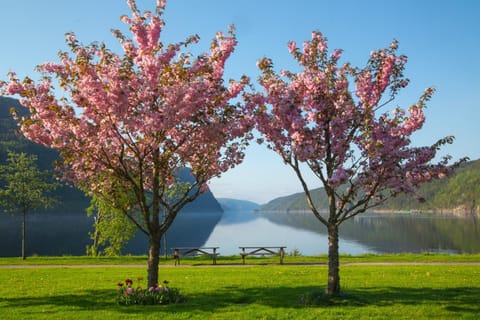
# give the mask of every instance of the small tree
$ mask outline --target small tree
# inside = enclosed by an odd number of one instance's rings
[[[28,155],[25,153],[20,153],[8,152],[7,161],[5,165],[0,165],[0,178],[2,189],[0,189],[0,204],[7,212],[14,213],[20,213],[22,216],[22,250],[21,255],[23,259],[26,259],[26,216],[28,212],[37,209],[45,209],[51,207],[56,201],[49,193],[59,185],[48,181],[49,171],[40,171],[34,162],[38,159],[35,155]]]
[[[87,216],[94,216],[94,231],[90,235],[93,241],[92,245],[87,247],[87,254],[94,256],[100,255],[115,256],[120,255],[123,248],[135,235],[138,228],[134,222],[140,223],[142,228],[147,229],[141,218],[141,213],[134,204],[136,200],[134,192],[122,189],[118,183],[115,189],[125,190],[121,193],[115,193],[108,198],[93,195],[90,206],[87,210]],[[187,192],[192,192],[189,182],[181,181],[183,177],[176,177],[175,182],[164,195],[164,200],[169,203],[174,202],[184,195]],[[168,217],[166,208],[162,208],[159,219],[162,221]],[[165,255],[167,255],[167,249],[165,244],[164,249]],[[166,232],[163,236],[166,244]],[[111,200],[114,199],[114,204]]]
[[[173,222],[178,212],[207,188],[208,181],[243,161],[243,149],[249,141],[252,121],[244,105],[232,104],[232,100],[238,98],[250,80],[244,76],[239,82],[231,80],[226,86],[223,78],[225,63],[238,43],[232,29],[228,34],[218,33],[211,43],[210,51],[195,58],[189,53],[181,53],[182,49],[198,41],[198,36],[191,37],[184,42],[165,45],[159,39],[164,24],[161,18],[164,8],[164,1],[158,1],[155,12],[140,13],[133,0],[127,0],[132,12],[132,17],[123,16],[122,20],[129,25],[133,38],[130,39],[118,30],[114,31],[123,49],[122,56],[109,51],[104,44],[82,45],[73,34],[66,34],[71,53],[63,52],[59,54],[60,62],[43,64],[37,68],[44,74],[38,84],[29,78],[21,80],[12,72],[8,83],[3,83],[4,94],[22,96],[21,103],[30,110],[30,117],[21,120],[21,129],[26,138],[61,151],[65,177],[90,194],[95,195],[119,210],[149,238],[148,265],[148,286],[157,285],[160,245],[160,239]],[[175,177],[187,167],[193,177],[174,198],[170,193],[176,184]],[[55,77],[66,95],[59,98],[53,86]],[[134,194],[134,202],[117,201],[122,194]]]
[[[258,129],[264,136],[269,146],[281,156],[284,162],[292,168],[298,177],[304,190],[308,204],[313,213],[328,229],[329,245],[328,295],[337,295],[340,291],[339,260],[338,252],[339,228],[341,223],[373,207],[380,205],[387,199],[401,193],[415,194],[420,183],[444,176],[449,173],[448,156],[436,164],[431,164],[440,146],[453,141],[452,137],[443,138],[431,146],[423,147],[412,147],[410,138],[413,133],[421,128],[425,120],[423,111],[433,92],[431,88],[427,89],[417,102],[406,111],[397,106],[392,112],[381,112],[380,108],[392,101],[399,90],[409,83],[403,76],[404,66],[407,60],[405,56],[396,54],[398,43],[394,41],[389,48],[373,52],[366,66],[360,69],[347,64],[337,65],[342,53],[339,49],[328,55],[327,42],[320,32],[313,32],[311,40],[303,44],[303,50],[298,49],[295,42],[288,43],[289,51],[304,69],[297,73],[282,71],[281,75],[275,74],[271,59],[264,58],[258,64],[263,74],[259,80],[267,95],[252,97],[260,106],[257,112]],[[328,216],[323,216],[314,204],[302,170],[301,163],[311,170],[323,185],[328,198]],[[350,80],[354,82],[355,88],[351,88]]]
[[[129,240],[133,238],[137,229],[134,223],[120,210],[113,206],[107,201],[104,199],[94,195],[91,201],[91,205],[87,210],[87,215],[94,217],[93,231],[90,235],[93,242],[92,245],[87,247],[87,254],[94,256],[104,255],[109,256],[116,256],[121,255],[122,250]]]

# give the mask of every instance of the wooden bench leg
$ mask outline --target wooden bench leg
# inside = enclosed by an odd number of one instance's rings
[[[213,248],[213,256],[212,254],[213,261],[213,265],[216,265],[216,256],[217,258],[216,248]]]
[[[173,258],[174,256],[175,263],[175,267],[178,263],[179,266],[180,262],[180,254],[178,250],[175,250],[174,253]]]

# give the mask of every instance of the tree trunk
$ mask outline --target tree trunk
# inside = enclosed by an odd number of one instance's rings
[[[329,250],[328,253],[328,279],[327,294],[331,296],[339,295],[340,291],[340,287],[339,264],[339,249],[338,245],[339,241],[338,232],[338,225],[330,225],[328,228]]]
[[[165,261],[168,257],[167,244],[167,232],[165,232],[163,236],[163,241],[164,247],[163,245],[164,255]]]
[[[26,258],[26,220],[26,212],[24,209],[22,212],[22,259],[25,260]]]
[[[95,227],[93,240],[92,251],[92,256],[98,256],[99,254],[99,247],[100,233],[98,229],[98,226],[101,222],[101,216],[100,212],[97,212],[97,215],[95,221]]]
[[[149,235],[149,243],[148,266],[148,286],[149,288],[158,284],[158,269],[159,265],[160,245],[161,235],[155,233]]]

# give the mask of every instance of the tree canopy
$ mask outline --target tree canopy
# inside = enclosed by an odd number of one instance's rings
[[[223,78],[225,63],[238,43],[232,28],[225,34],[219,31],[211,42],[210,51],[195,57],[183,50],[200,40],[197,35],[180,42],[166,45],[159,39],[164,23],[162,19],[165,3],[160,0],[154,12],[139,12],[134,0],[128,0],[132,15],[120,18],[129,26],[131,38],[117,30],[113,31],[123,50],[123,54],[113,53],[104,44],[94,43],[84,46],[72,32],[65,36],[70,52],[59,53],[59,62],[46,62],[36,69],[43,75],[40,81],[34,81],[28,77],[21,80],[11,71],[8,81],[2,84],[4,94],[21,96],[21,102],[30,112],[30,116],[21,118],[21,132],[30,140],[58,150],[63,160],[61,168],[66,179],[90,194],[99,197],[124,213],[135,225],[149,237],[149,286],[155,285],[158,279],[158,263],[159,239],[172,223],[179,211],[207,188],[208,181],[240,163],[244,156],[243,150],[251,137],[250,131],[254,122],[248,110],[249,105],[231,102],[240,96],[250,81],[247,77],[226,82]],[[194,178],[173,200],[170,191],[179,184],[176,177],[183,168],[188,168]],[[120,194],[133,193],[134,199],[128,202],[118,201]],[[55,86],[66,93],[59,96]]]
[[[402,75],[407,61],[406,56],[397,54],[398,43],[394,40],[389,47],[372,52],[365,67],[355,67],[348,63],[339,64],[343,50],[335,50],[329,55],[327,41],[320,31],[312,32],[310,41],[304,42],[301,50],[294,41],[288,44],[289,51],[302,68],[296,73],[284,70],[276,74],[272,60],[264,57],[258,64],[262,74],[259,80],[266,93],[251,97],[259,106],[256,116],[257,128],[263,135],[268,146],[280,155],[283,161],[293,169],[302,184],[310,210],[327,227],[329,234],[329,269],[328,294],[337,294],[341,291],[338,268],[338,227],[344,221],[383,203],[387,199],[402,193],[414,194],[422,182],[447,176],[450,172],[448,156],[436,164],[432,163],[440,147],[453,141],[453,137],[445,137],[430,146],[420,147],[411,146],[411,135],[422,128],[425,121],[424,109],[433,92],[433,88],[428,88],[416,103],[405,110],[399,107],[387,112],[380,110],[390,103],[401,89],[407,86],[409,81]],[[328,216],[323,216],[314,202],[303,173],[301,163],[314,173],[323,185],[328,201]]]

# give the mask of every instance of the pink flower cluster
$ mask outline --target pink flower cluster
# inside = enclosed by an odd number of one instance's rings
[[[28,119],[23,119],[21,129],[24,135],[29,139],[60,151],[65,161],[65,177],[93,192],[104,192],[111,188],[111,179],[103,172],[110,172],[122,181],[132,185],[133,189],[144,193],[156,191],[159,197],[166,195],[166,191],[175,181],[179,168],[189,167],[197,181],[191,185],[205,191],[208,181],[240,163],[244,157],[243,149],[252,137],[250,132],[253,127],[252,104],[234,104],[234,100],[240,98],[249,82],[247,77],[225,84],[223,79],[225,63],[238,43],[232,29],[226,34],[218,32],[211,45],[210,51],[194,59],[188,54],[184,54],[180,51],[199,40],[197,36],[191,37],[184,42],[166,45],[159,40],[164,22],[161,15],[166,2],[158,0],[156,13],[140,13],[133,0],[129,0],[132,16],[121,19],[131,27],[132,40],[118,31],[113,32],[124,48],[124,55],[118,55],[98,44],[83,46],[76,39],[75,34],[68,34],[66,39],[71,51],[60,53],[60,63],[47,62],[38,68],[45,78],[37,83],[27,78],[21,81],[13,72],[9,76],[9,81],[3,85],[3,94],[22,96],[21,103],[32,112]],[[54,92],[54,82],[68,93],[68,99],[57,99]]]
[[[169,291],[168,287],[158,286],[159,285],[155,286],[149,287],[148,292],[156,292],[160,293],[163,292],[167,292]]]
[[[256,113],[257,128],[263,135],[268,147],[279,153],[283,160],[293,168],[306,188],[300,168],[299,163],[306,163],[324,185],[333,203],[332,221],[345,219],[380,203],[387,197],[395,195],[400,192],[415,193],[420,183],[435,178],[440,178],[448,174],[447,160],[435,164],[431,163],[440,144],[451,143],[451,139],[445,139],[431,147],[411,147],[410,135],[422,128],[425,118],[423,110],[433,91],[428,88],[418,102],[406,111],[398,109],[391,113],[380,113],[379,109],[393,99],[397,91],[408,84],[408,80],[402,77],[407,57],[397,55],[398,44],[395,40],[389,47],[372,53],[365,68],[355,68],[347,64],[339,65],[342,51],[336,50],[328,57],[327,52],[327,41],[320,32],[314,32],[310,41],[304,43],[302,52],[297,48],[295,42],[288,43],[288,50],[304,69],[296,73],[283,70],[280,75],[275,73],[271,59],[265,58],[257,64],[263,74],[259,80],[266,94],[257,94],[258,107]]]

